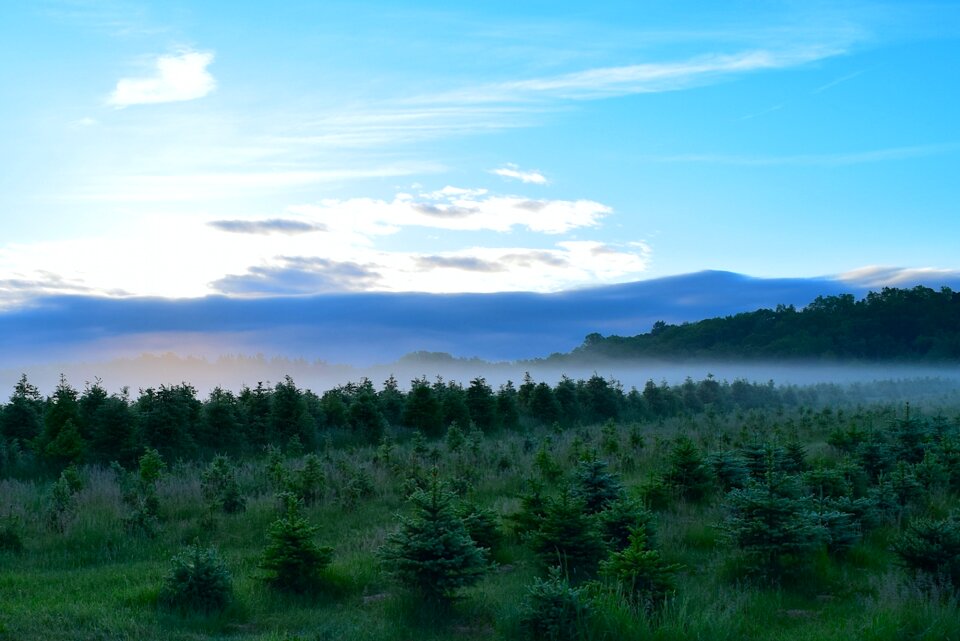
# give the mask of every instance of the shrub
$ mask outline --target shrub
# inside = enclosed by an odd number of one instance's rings
[[[479,548],[470,537],[462,520],[454,511],[454,495],[441,483],[435,470],[427,489],[414,492],[410,499],[414,506],[414,516],[401,518],[401,528],[389,536],[378,553],[386,570],[404,585],[430,601],[444,601],[453,598],[457,591],[478,581],[488,567],[485,551]]]
[[[317,586],[321,573],[329,564],[332,558],[333,548],[317,546],[312,540],[317,528],[311,526],[301,513],[302,502],[291,493],[280,496],[286,507],[286,513],[271,525],[268,535],[269,542],[265,550],[259,567],[267,572],[265,579],[268,584],[280,590],[300,593],[309,591]]]
[[[221,611],[227,606],[232,597],[232,581],[230,573],[215,548],[204,548],[196,543],[171,559],[172,567],[165,579],[159,595],[159,603],[163,608],[183,614],[190,611],[207,613]]]
[[[537,577],[528,592],[524,612],[521,617],[520,625],[525,635],[530,639],[550,641],[572,641],[583,637],[591,615],[590,603],[585,597],[583,587],[572,587],[562,574],[560,567],[552,567],[546,580]]]

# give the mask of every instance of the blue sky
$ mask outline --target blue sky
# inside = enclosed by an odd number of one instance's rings
[[[0,217],[0,306],[15,307],[47,295],[198,297],[217,294],[242,297],[358,291],[490,292],[512,290],[547,292],[718,268],[763,277],[833,276],[863,284],[897,284],[917,274],[957,276],[960,229],[960,130],[956,116],[960,85],[960,4],[911,2],[576,2],[393,3],[323,2],[140,2],[121,0],[9,0],[0,11],[0,78],[5,88],[0,107]]]

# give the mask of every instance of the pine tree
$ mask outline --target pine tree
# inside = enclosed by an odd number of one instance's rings
[[[921,572],[936,578],[948,580],[953,587],[960,589],[960,515],[954,514],[949,518],[937,520],[922,518],[917,519],[908,524],[904,531],[894,544],[894,550],[905,566],[916,572]]]
[[[635,605],[647,611],[656,610],[676,589],[675,575],[680,565],[664,563],[659,551],[648,548],[645,534],[643,528],[638,528],[630,534],[628,547],[618,552],[614,552],[600,567],[600,574],[614,581]]]
[[[457,516],[454,505],[455,496],[446,489],[435,471],[427,489],[414,492],[410,499],[414,506],[413,517],[400,517],[401,528],[389,536],[378,553],[385,569],[401,583],[429,601],[446,601],[455,597],[459,590],[477,582],[487,569],[486,551],[478,547],[470,537],[462,519]]]
[[[548,499],[539,528],[532,537],[532,547],[545,566],[560,565],[567,575],[579,580],[587,577],[593,574],[605,550],[593,516],[587,512],[585,501],[572,494],[569,490],[563,488],[558,497]]]
[[[523,614],[520,621],[521,628],[527,638],[539,641],[572,641],[583,638],[592,613],[589,600],[586,595],[584,587],[573,587],[563,575],[560,567],[555,566],[550,569],[547,580],[536,578],[528,593]]]
[[[647,545],[654,545],[656,530],[654,514],[644,507],[643,503],[637,500],[625,497],[621,497],[611,503],[597,515],[600,532],[604,543],[613,551],[619,551],[628,546],[631,533],[639,529],[643,531]]]
[[[592,514],[601,511],[613,502],[624,496],[623,486],[615,475],[609,472],[607,462],[595,458],[591,458],[578,463],[571,486],[571,494],[583,501],[588,512]]]
[[[291,493],[279,495],[285,506],[285,514],[271,525],[268,534],[269,542],[264,552],[259,567],[267,572],[265,581],[273,587],[280,590],[301,593],[312,590],[318,585],[321,573],[332,560],[333,548],[325,546],[319,546],[312,540],[318,528],[311,526],[302,513],[302,501]]]
[[[820,544],[822,533],[814,519],[810,517],[809,501],[800,494],[799,485],[794,478],[769,470],[763,482],[754,483],[743,489],[735,489],[728,494],[726,501],[729,513],[723,528],[729,540],[744,552],[750,570],[775,579],[785,568],[785,562],[788,558],[798,556],[810,551]]]
[[[209,612],[222,611],[232,599],[232,577],[220,555],[214,548],[205,549],[196,543],[171,559],[171,570],[165,579],[159,595],[159,601],[162,607],[182,614],[191,611]]]
[[[680,436],[676,440],[669,456],[669,468],[663,477],[667,483],[676,488],[684,499],[696,502],[702,500],[712,488],[712,475],[699,449],[687,436]]]
[[[201,475],[201,484],[204,494],[212,508],[218,509],[228,514],[242,513],[246,508],[246,500],[241,492],[236,476],[236,472],[226,455],[216,455],[210,465]]]

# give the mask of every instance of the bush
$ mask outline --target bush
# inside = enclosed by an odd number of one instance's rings
[[[491,509],[482,507],[474,503],[465,503],[459,508],[458,513],[470,537],[476,544],[480,548],[488,550],[491,555],[500,549],[503,537],[499,527],[497,514]]]
[[[178,612],[182,614],[190,611],[208,613],[222,611],[232,599],[232,578],[223,560],[214,548],[204,548],[196,543],[171,559],[172,567],[165,579],[159,595],[159,603],[165,609]]]
[[[524,634],[531,639],[551,641],[570,641],[584,637],[585,630],[591,615],[591,609],[584,593],[585,587],[573,588],[562,574],[560,567],[552,567],[546,580],[537,578],[529,590],[525,607],[520,623]]]
[[[269,540],[259,567],[267,572],[265,579],[271,586],[280,590],[302,593],[314,589],[319,582],[320,574],[329,564],[332,558],[333,548],[317,546],[312,540],[317,528],[311,526],[301,513],[302,502],[292,494],[288,493],[280,496],[286,507],[286,514],[271,525],[268,535]]]

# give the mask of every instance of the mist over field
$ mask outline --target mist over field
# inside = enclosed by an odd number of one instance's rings
[[[108,391],[118,391],[126,385],[132,391],[184,382],[192,384],[202,397],[216,387],[237,392],[244,386],[279,382],[289,375],[299,387],[319,392],[368,377],[378,389],[391,374],[403,389],[408,389],[412,379],[424,377],[432,383],[437,377],[466,384],[474,378],[483,377],[494,388],[509,381],[519,384],[527,372],[536,381],[554,385],[563,375],[573,379],[587,379],[595,374],[618,381],[627,392],[632,387],[642,390],[646,382],[680,384],[688,377],[698,381],[711,375],[718,381],[742,380],[780,385],[847,384],[934,378],[960,386],[960,367],[943,365],[877,364],[846,364],[818,362],[721,362],[636,360],[614,362],[602,360],[562,365],[533,361],[488,362],[477,359],[455,359],[445,355],[419,356],[414,354],[391,363],[363,367],[258,356],[209,359],[166,354],[88,363],[60,363],[0,370],[0,398],[24,374],[44,393],[52,393],[62,373],[75,388],[99,379]]]

